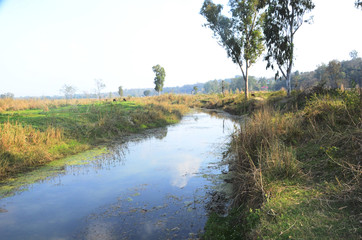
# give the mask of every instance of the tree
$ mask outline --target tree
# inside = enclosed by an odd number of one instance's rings
[[[13,99],[14,98],[14,94],[9,92],[1,94],[0,93],[0,98],[3,99]]]
[[[355,3],[355,7],[357,8],[361,8],[362,10],[362,1],[360,0],[356,0]]]
[[[323,63],[323,64],[317,66],[317,68],[314,72],[314,78],[316,78],[318,82],[319,81],[322,85],[326,83],[326,68],[327,68],[326,64]]]
[[[312,10],[315,6],[311,0],[268,0],[264,30],[265,39],[267,50],[267,54],[265,58],[267,61],[267,68],[271,67],[273,70],[275,62],[279,68],[274,78],[279,78],[279,70],[285,79],[286,79],[288,95],[290,95],[291,89],[291,79],[294,56],[294,38],[295,34],[304,22],[310,22],[311,20],[304,21],[303,18],[306,13]]]
[[[225,89],[225,82],[223,79],[221,82],[221,91],[223,95],[224,97],[225,95],[224,93]]]
[[[96,89],[95,88],[96,94],[97,95],[100,100],[101,98],[101,93],[102,89],[104,89],[106,85],[104,84],[102,79],[95,79]]]
[[[352,50],[349,54],[352,60],[353,58],[353,60],[357,58],[358,58],[358,52],[356,50]]]
[[[166,76],[164,68],[159,65],[159,64],[152,67],[153,71],[155,74],[156,75],[154,79],[155,87],[155,89],[158,93],[160,96],[160,93],[163,89],[164,82],[165,80],[165,76]]]
[[[68,100],[73,98],[76,91],[76,88],[70,85],[68,85],[64,84],[60,91],[65,95],[66,101],[68,101]]]
[[[347,87],[354,88],[358,83],[358,86],[362,86],[362,58],[356,57],[357,58],[347,61],[342,61],[341,63],[341,67],[342,67],[341,71],[345,73],[346,79],[348,79],[349,83],[349,86]]]
[[[213,81],[209,81],[204,84],[204,88],[206,93],[219,93],[221,90],[219,84],[220,83],[216,80],[211,80]]]
[[[341,64],[340,62],[336,60],[331,60],[333,61],[330,61],[326,69],[326,75],[330,85],[333,88],[337,88],[342,84],[345,77],[345,73],[341,71]]]
[[[236,90],[240,91],[239,90],[244,88],[244,84],[243,86],[244,83],[241,76],[238,76],[238,77],[231,79],[231,81],[230,86],[231,90],[235,92]]]
[[[146,90],[143,92],[144,96],[148,96],[152,93],[151,92],[150,90]]]
[[[118,91],[120,97],[123,97],[123,90],[122,86],[119,86]]]
[[[206,18],[207,24],[204,25],[213,31],[214,35],[218,42],[227,52],[228,57],[230,57],[234,63],[239,65],[245,84],[245,98],[248,99],[248,83],[249,69],[256,61],[263,51],[264,50],[261,26],[262,24],[263,18],[259,11],[261,3],[259,0],[229,0],[229,4],[231,8],[232,17],[230,18],[223,15],[221,13],[223,6],[219,4],[217,5],[210,0],[205,0],[201,9],[200,14]]]
[[[195,94],[196,95],[198,91],[198,87],[196,86],[194,86],[192,91],[194,95]]]

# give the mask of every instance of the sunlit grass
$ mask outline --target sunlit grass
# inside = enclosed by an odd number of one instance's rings
[[[249,114],[251,120],[233,135],[228,161],[233,170],[234,182],[234,206],[238,208],[242,207],[245,211],[240,212],[240,219],[247,219],[250,215],[248,209],[252,209],[258,220],[258,224],[251,226],[248,220],[239,222],[242,226],[238,228],[244,236],[251,238],[270,239],[359,239],[361,232],[359,217],[361,210],[361,188],[360,181],[362,172],[360,162],[362,139],[361,96],[357,90],[347,91],[333,90],[319,94],[307,94],[301,93],[288,98],[273,93],[268,96],[262,105]],[[228,239],[228,235],[223,238]]]
[[[170,94],[157,97],[141,98],[130,98],[126,101],[94,100],[32,100],[27,101],[6,99],[1,101],[2,108],[8,110],[0,112],[0,154],[1,158],[0,165],[0,178],[8,177],[19,171],[23,171],[32,166],[40,165],[87,149],[94,145],[112,140],[116,137],[121,137],[125,134],[136,132],[149,128],[159,127],[178,122],[195,100],[192,96],[175,95]]]
[[[31,166],[43,164],[72,153],[87,149],[89,147],[85,144],[70,141],[64,137],[62,130],[49,127],[44,131],[36,130],[31,125],[23,126],[17,122],[14,123],[6,122],[0,125],[0,177],[5,177],[19,171],[25,170]],[[59,148],[59,146],[63,146],[63,148]]]

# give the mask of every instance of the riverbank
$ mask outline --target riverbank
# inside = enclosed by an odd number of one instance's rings
[[[222,108],[232,107],[241,110],[249,108],[250,121],[234,133],[225,161],[229,166],[233,181],[233,202],[234,208],[227,217],[212,215],[206,225],[204,239],[358,239],[361,235],[360,219],[361,207],[361,181],[362,131],[361,96],[358,90],[347,91],[333,90],[327,91],[319,87],[307,92],[294,93],[290,98],[286,97],[280,92],[271,94],[263,100],[256,96],[257,100],[250,100],[241,104],[224,101],[218,102]]]
[[[178,122],[188,110],[188,106],[192,106],[192,99],[187,96],[164,95],[159,97],[139,98],[134,98],[123,101],[71,100],[28,100],[30,101],[5,99],[0,102],[1,109],[5,110],[0,113],[0,179],[4,179],[18,173],[34,169],[34,167],[90,149],[102,143],[145,129],[159,127]]]

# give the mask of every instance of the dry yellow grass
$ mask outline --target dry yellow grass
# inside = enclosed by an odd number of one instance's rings
[[[47,109],[52,108],[59,107],[69,105],[76,105],[81,104],[79,105],[90,104],[98,101],[100,100],[94,99],[73,99],[69,100],[61,99],[52,100],[46,99],[33,98],[29,99],[14,99],[6,98],[4,99],[0,99],[0,112],[9,111],[14,111],[32,109],[38,109],[49,110]]]
[[[42,132],[30,126],[23,126],[18,123],[13,123],[7,122],[0,125],[0,177],[6,176],[10,173],[23,168],[44,163],[53,160],[55,156],[50,153],[51,149],[55,146],[63,143],[63,135],[61,130],[52,128],[49,127],[46,131]]]

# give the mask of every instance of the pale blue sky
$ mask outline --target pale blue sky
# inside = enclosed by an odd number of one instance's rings
[[[11,92],[18,96],[36,96],[60,94],[59,89],[65,84],[72,85],[78,89],[78,93],[93,92],[95,78],[102,78],[106,86],[104,92],[117,91],[118,87],[133,88],[154,87],[152,66],[158,64],[166,69],[166,79],[165,86],[178,86],[211,80],[233,77],[240,74],[240,69],[226,57],[226,52],[217,44],[210,30],[201,26],[205,21],[199,13],[203,0],[32,0],[0,0],[0,93]],[[314,25],[304,25],[298,32],[296,38],[296,60],[294,70],[305,71],[314,70],[317,65],[334,59],[343,60],[349,59],[349,52],[354,49],[362,55],[362,34],[359,26],[362,21],[362,11],[354,8],[354,0],[315,0]],[[249,73],[255,76],[271,76],[273,73],[264,71],[266,63],[261,60]],[[215,0],[216,3],[227,3],[227,0]]]

